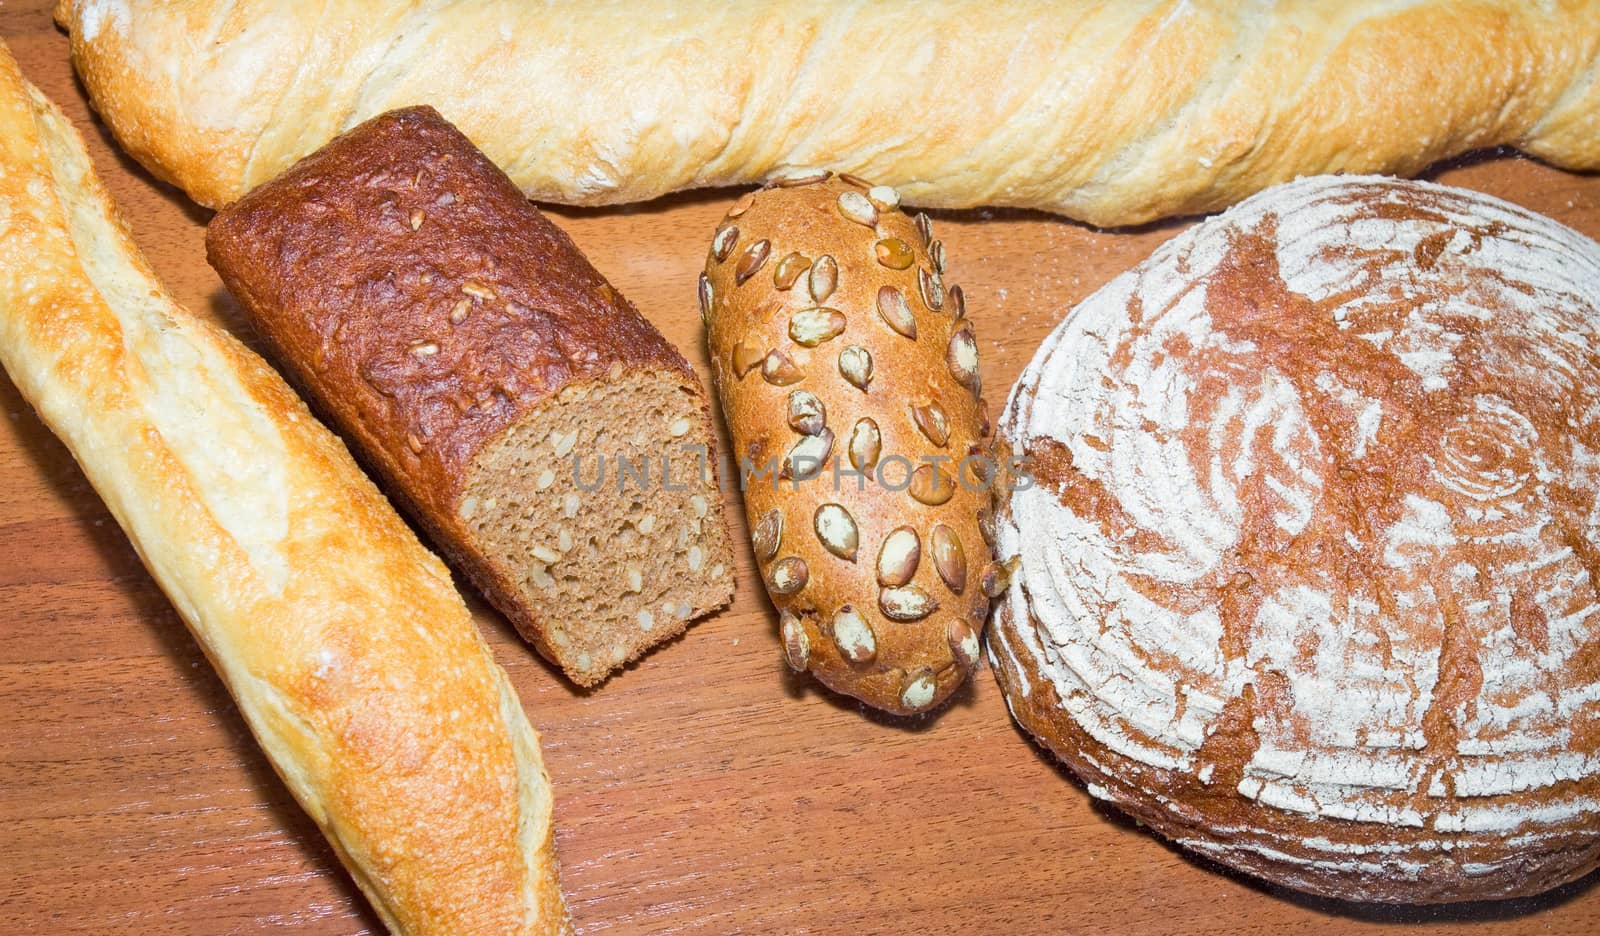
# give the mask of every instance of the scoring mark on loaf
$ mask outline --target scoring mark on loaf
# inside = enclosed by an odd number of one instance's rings
[[[137,284],[150,301],[133,303],[121,324],[124,346],[138,365],[126,370],[143,403],[143,411],[170,457],[180,466],[191,493],[220,529],[248,558],[252,581],[270,595],[291,587],[291,564],[282,547],[289,534],[290,512],[295,495],[286,466],[291,463],[288,447],[271,414],[237,375],[234,366],[210,343],[189,334],[182,315],[172,315],[158,283]],[[80,255],[92,279],[101,284],[122,273],[111,268],[111,253],[86,251]],[[98,236],[111,238],[100,215],[89,215],[87,206],[71,205],[77,224]],[[206,414],[207,401],[218,402]]]
[[[1004,415],[1005,435],[1032,458],[1037,487],[1012,493],[999,551],[1020,560],[1005,643],[1051,684],[1074,723],[1114,755],[1225,787],[1276,811],[1406,828],[1553,837],[1600,770],[1600,732],[1592,728],[1600,676],[1591,660],[1600,638],[1600,541],[1592,521],[1600,488],[1600,382],[1592,349],[1600,345],[1600,247],[1546,220],[1483,196],[1391,181],[1325,178],[1280,187],[1184,234],[1075,309],[1026,369]],[[1311,846],[1295,833],[1261,834],[1283,862],[1324,870],[1355,868],[1358,845]],[[1231,862],[1233,845],[1211,841],[1207,853]],[[1084,628],[1078,608],[1098,609]]]

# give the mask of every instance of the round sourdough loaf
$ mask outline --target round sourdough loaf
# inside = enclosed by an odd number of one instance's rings
[[[1478,193],[1378,178],[1320,177],[1278,187],[1184,233],[1078,306],[1047,340],[1015,387],[999,427],[1010,454],[1028,458],[1033,484],[1019,479],[997,518],[1000,557],[1020,557],[990,636],[990,655],[1015,717],[1076,772],[1092,792],[1189,850],[1282,885],[1343,899],[1430,902],[1535,894],[1586,873],[1600,861],[1600,245],[1546,219]]]

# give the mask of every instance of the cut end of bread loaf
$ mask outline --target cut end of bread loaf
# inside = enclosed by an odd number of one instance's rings
[[[488,586],[511,600],[495,602],[503,608],[528,608],[531,619],[514,619],[519,629],[580,686],[593,686],[645,651],[682,633],[689,621],[727,604],[733,592],[733,570],[720,493],[713,467],[711,430],[697,390],[676,375],[629,372],[614,381],[571,384],[483,448],[470,467],[456,510],[496,580]]]

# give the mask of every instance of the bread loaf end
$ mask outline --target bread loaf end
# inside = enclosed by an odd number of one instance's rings
[[[408,108],[365,122],[216,216],[207,232],[208,257],[289,371],[450,558],[535,645],[579,684],[589,686],[732,597],[732,560],[711,458],[712,428],[705,392],[690,365],[472,143],[430,108]]]
[[[492,584],[486,585],[524,633],[581,686],[595,685],[618,667],[685,630],[688,622],[727,603],[733,591],[732,564],[716,478],[710,467],[711,441],[698,385],[657,373],[618,368],[607,380],[570,385],[479,451],[466,475],[455,511]]]

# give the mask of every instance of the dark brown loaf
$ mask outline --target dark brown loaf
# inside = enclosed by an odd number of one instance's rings
[[[890,712],[909,714],[934,708],[959,686],[974,664],[988,605],[982,582],[994,577],[977,517],[989,504],[983,407],[975,341],[960,288],[943,286],[944,252],[925,215],[914,221],[899,210],[895,191],[816,171],[792,175],[737,202],[713,237],[700,296],[719,396],[745,481],[744,503],[763,580],[780,614],[780,634],[788,662],[834,689]]]
[[[383,114],[345,134],[213,219],[207,234],[208,258],[297,382],[310,393],[452,559],[537,648],[580,684],[591,685],[647,648],[682,632],[688,620],[726,603],[732,591],[732,567],[717,485],[708,465],[712,435],[705,393],[690,366],[469,141],[428,107]],[[615,483],[618,457],[650,464],[643,482]],[[610,471],[603,486],[590,488],[603,460]],[[672,485],[662,484],[662,458],[670,465]]]

